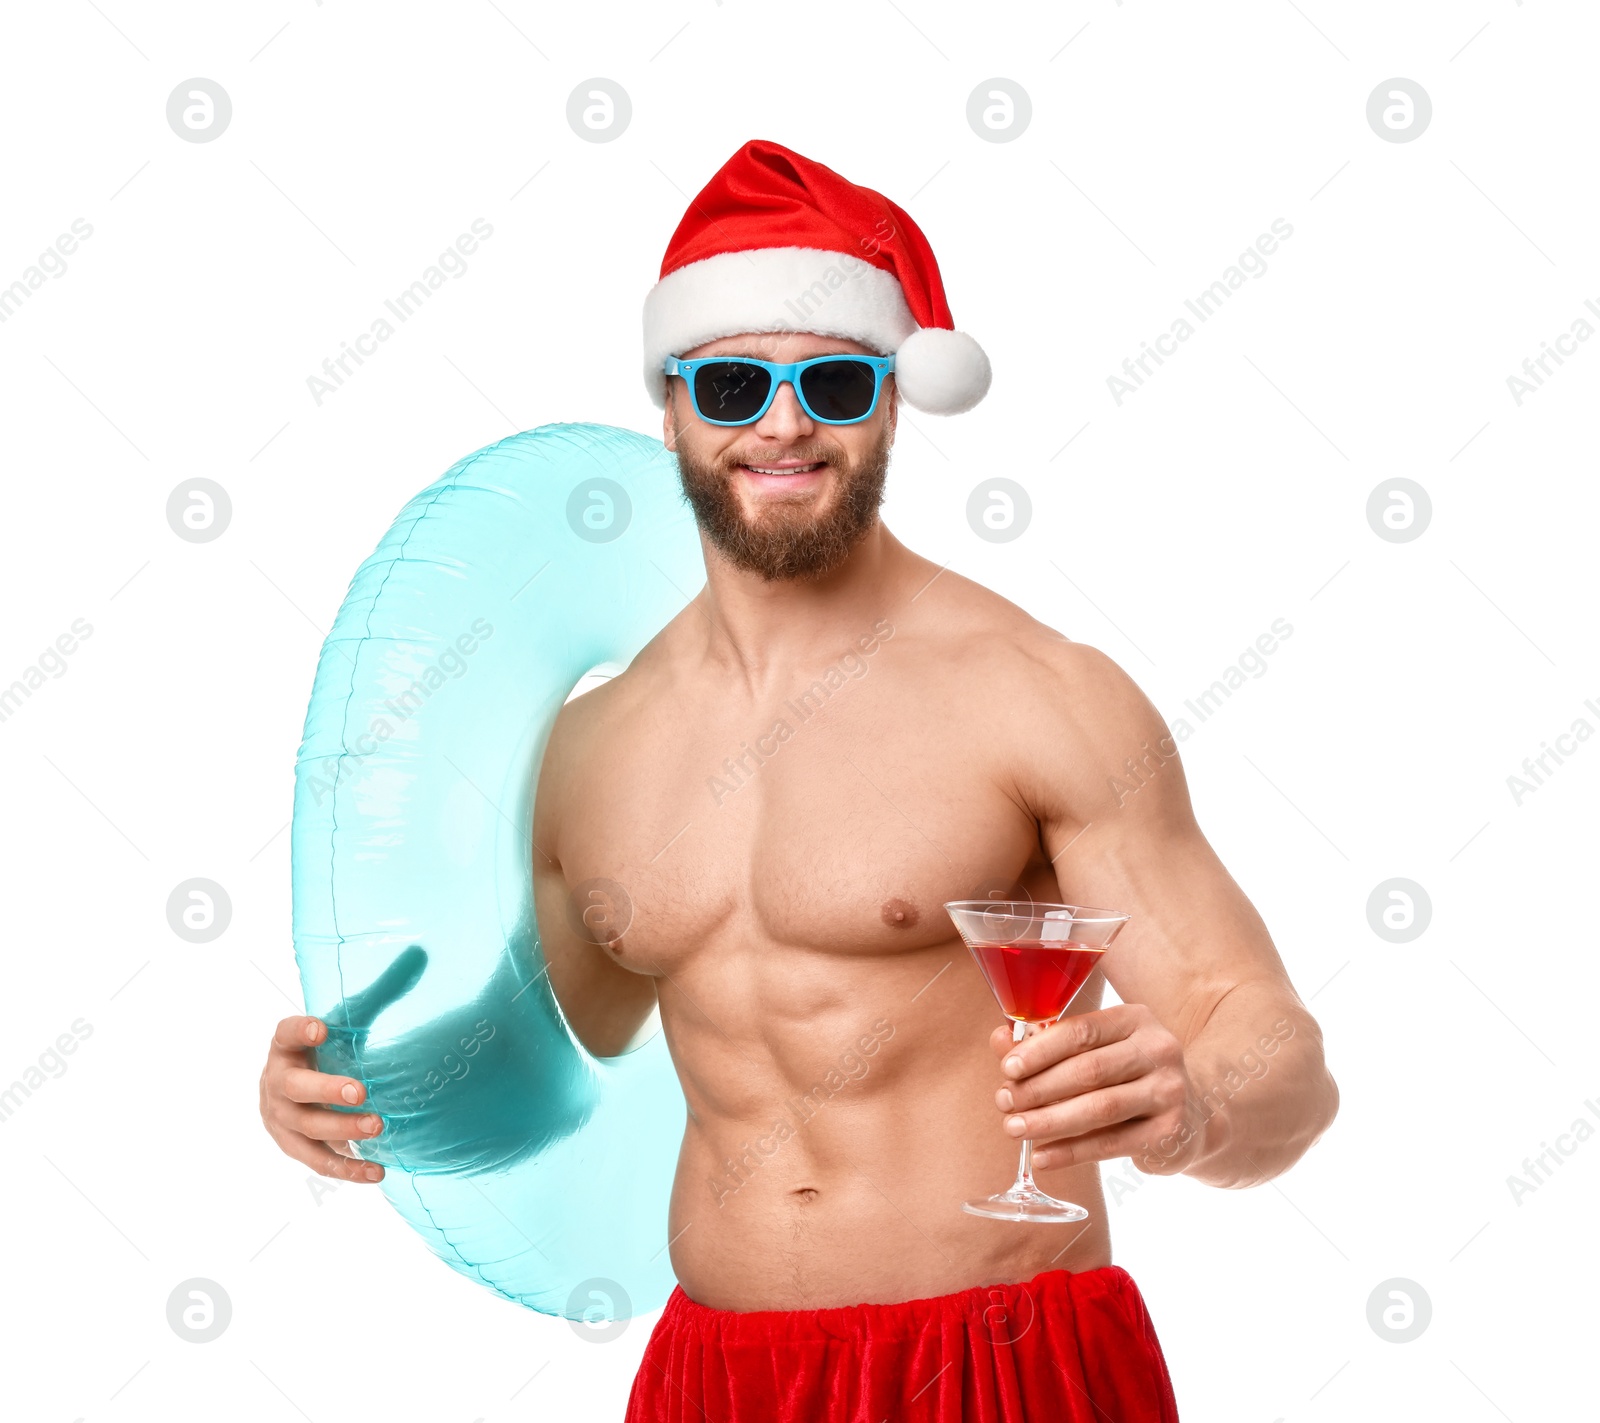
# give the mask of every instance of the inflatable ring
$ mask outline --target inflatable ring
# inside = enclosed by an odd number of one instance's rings
[[[667,1253],[667,1206],[687,1108],[660,1031],[622,1057],[595,1060],[573,1038],[545,976],[532,895],[532,804],[541,757],[557,711],[587,672],[623,666],[677,612],[704,577],[692,516],[680,497],[674,459],[656,439],[610,427],[563,423],[520,433],[465,457],[408,503],[355,575],[319,658],[296,766],[292,840],[294,946],[308,1011],[328,1024],[317,1066],[365,1082],[368,1104],[386,1123],[380,1137],[356,1143],[359,1154],[386,1167],[382,1190],[401,1215],[449,1265],[526,1307],[571,1319],[626,1318],[661,1306],[675,1283]]]

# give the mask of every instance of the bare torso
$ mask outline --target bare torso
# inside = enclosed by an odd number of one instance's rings
[[[1332,1122],[1339,1102],[1316,1022],[1296,994],[1264,922],[1198,827],[1174,735],[1150,700],[1110,657],[1061,637],[997,595],[910,552],[876,517],[897,402],[860,423],[816,424],[786,382],[754,425],[702,422],[675,378],[662,424],[699,524],[708,584],[617,678],[567,703],[556,720],[540,771],[533,830],[533,894],[549,981],[575,1035],[597,1058],[615,1057],[641,1042],[657,1014],[689,1108],[668,1216],[670,1259],[687,1294],[706,1305],[744,1311],[894,1302],[1110,1263],[1098,1161],[1229,1187],[1250,1186],[1289,1169]],[[1025,897],[1114,908],[1132,917],[1067,1019],[1012,1049],[1004,1018],[941,906],[951,899]],[[307,1105],[363,1102],[363,1082],[311,1070],[304,1060],[327,1026],[299,1017],[280,1022],[262,1079],[262,1118],[284,1151],[326,1175],[374,1182],[383,1170],[343,1147],[351,1117]],[[960,1202],[1010,1185],[1019,1147],[1008,1126],[1034,1140],[1038,1184],[1090,1210],[1076,1225],[1011,1224],[963,1214]],[[814,333],[723,336],[686,353],[786,361],[869,348]],[[363,1137],[385,1130],[376,1113],[357,1119]],[[1122,1001],[1099,1009],[1106,982]]]
[[[834,649],[803,664],[738,675],[707,657],[706,613],[692,604],[621,675],[564,709],[542,771],[535,829],[535,894],[553,987],[590,1048],[615,1052],[659,1001],[660,1022],[687,1100],[688,1118],[670,1206],[671,1263],[686,1293],[706,1305],[740,1310],[810,1308],[916,1298],[1109,1262],[1109,1235],[1095,1164],[1038,1172],[1041,1187],[1090,1209],[1079,1225],[1013,1225],[963,1214],[959,1202],[1009,1185],[1019,1152],[994,1101],[1002,1079],[989,1037],[1004,1019],[941,905],[947,900],[995,895],[1063,899],[1028,801],[1027,700],[1040,696],[1029,649],[1061,638],[994,594],[950,573],[909,597],[937,566],[915,558],[917,573]],[[568,898],[603,880],[622,936],[599,947],[570,932]],[[569,1008],[588,992],[610,1005],[588,1017]],[[1072,1010],[1099,1006],[1098,974]]]

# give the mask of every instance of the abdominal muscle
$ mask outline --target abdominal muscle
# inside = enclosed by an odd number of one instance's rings
[[[958,959],[927,993],[912,1002],[874,982],[871,991],[839,993],[804,1014],[773,1012],[754,1031],[728,1036],[733,1019],[661,983],[662,1025],[690,1107],[669,1209],[670,1259],[687,1296],[710,1307],[741,1311],[810,1309],[924,1298],[988,1284],[1024,1281],[1047,1269],[1087,1270],[1110,1263],[1110,1241],[1096,1164],[1036,1172],[1039,1187],[1090,1211],[1084,1222],[1049,1226],[988,1220],[961,1211],[962,1200],[1002,1191],[1014,1180],[1021,1143],[1004,1132],[994,1095],[1003,1078],[987,1038],[1001,1018],[975,967]],[[1100,985],[1092,981],[1073,1006],[1079,1012],[1097,1007]],[[863,1002],[875,1002],[885,1011],[865,1012]],[[913,966],[904,981],[924,980]]]

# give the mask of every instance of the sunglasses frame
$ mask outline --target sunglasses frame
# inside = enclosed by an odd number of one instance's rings
[[[845,425],[859,423],[871,417],[877,409],[885,376],[893,372],[896,358],[845,353],[833,353],[791,363],[777,363],[744,356],[722,355],[685,360],[669,356],[664,361],[664,371],[669,376],[678,375],[684,378],[696,417],[705,423],[722,427],[733,427],[754,424],[768,412],[782,383],[790,384],[801,407],[811,420],[830,425]],[[768,395],[758,411],[748,419],[732,421],[709,418],[700,408],[692,376],[700,367],[714,363],[732,363],[758,367],[768,372],[771,379]],[[874,388],[869,406],[861,416],[848,420],[830,420],[816,413],[809,404],[801,386],[800,375],[809,368],[823,363],[848,361],[870,365],[874,373]]]

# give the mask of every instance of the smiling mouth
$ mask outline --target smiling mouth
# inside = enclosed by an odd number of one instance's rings
[[[784,462],[773,465],[765,465],[749,463],[741,463],[739,467],[747,472],[759,475],[774,476],[789,476],[806,474],[814,472],[825,467],[825,462]]]

